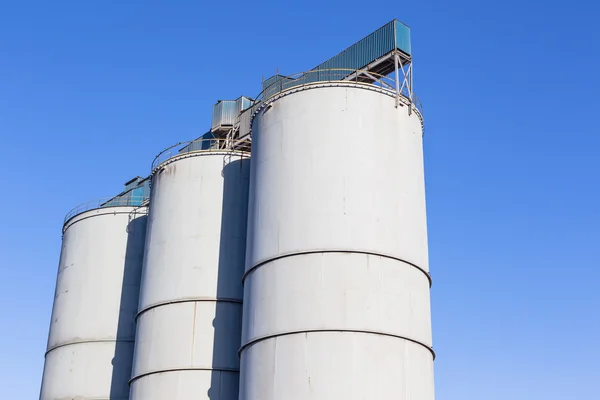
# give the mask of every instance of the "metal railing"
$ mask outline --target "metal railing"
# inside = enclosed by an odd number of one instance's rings
[[[230,139],[218,139],[212,138],[210,139],[200,139],[183,142],[178,143],[165,149],[154,158],[151,167],[152,172],[163,163],[174,157],[184,154],[200,152],[223,152],[236,151],[249,152],[251,143],[249,140],[239,141],[233,141]]]
[[[66,215],[63,222],[65,223],[75,216],[84,212],[96,209],[112,207],[129,206],[135,207],[136,206],[141,206],[149,198],[145,196],[125,196],[121,197],[116,197],[97,199],[83,203],[70,210]]]
[[[311,84],[334,82],[352,82],[372,85],[381,89],[387,90],[396,94],[396,81],[394,77],[381,75],[367,70],[360,70],[337,68],[330,69],[312,70],[287,76],[283,76],[278,80],[266,87],[255,99],[264,101],[280,93],[289,89],[301,87]],[[415,107],[422,116],[423,108],[421,103],[417,96],[413,93],[411,94],[407,85],[403,85],[401,80],[398,85],[400,89],[399,95],[403,97]]]

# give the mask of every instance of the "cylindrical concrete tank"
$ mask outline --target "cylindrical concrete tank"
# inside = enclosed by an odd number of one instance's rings
[[[153,171],[150,212],[139,307],[136,346],[130,392],[132,400],[163,400],[184,399],[237,400],[239,383],[239,358],[237,353],[241,339],[241,319],[243,292],[241,282],[244,269],[250,160],[248,154],[216,149],[207,149],[179,154],[163,162]]]
[[[41,400],[71,399],[129,399],[128,379],[130,379],[134,347],[135,319],[137,308],[146,229],[147,207],[116,206],[89,210],[71,217],[64,225],[62,249],[60,259],[40,397]]]
[[[433,355],[430,322],[430,303],[421,120],[417,111],[409,115],[406,106],[395,108],[395,93],[364,84],[337,83],[310,85],[283,93],[267,101],[254,119],[246,269],[244,280],[244,304],[241,361],[240,400],[361,400],[368,399],[433,400]]]

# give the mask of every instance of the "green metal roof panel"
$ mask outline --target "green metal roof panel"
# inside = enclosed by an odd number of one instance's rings
[[[262,86],[263,90],[270,86],[276,82],[282,79],[286,79],[286,77],[282,75],[277,74],[267,79],[262,82]]]
[[[101,204],[99,208],[117,206],[139,206],[150,197],[150,181],[148,177],[146,178],[136,177],[127,183],[125,191],[105,202]]]
[[[280,75],[276,75],[268,79],[263,82],[263,97],[266,98],[271,97],[272,95],[281,91],[285,88],[297,85],[296,80],[292,78],[287,77]]]
[[[186,146],[185,146],[178,151],[180,153],[186,153],[194,151],[202,150],[206,150],[210,148],[213,143],[217,143],[211,139],[216,139],[215,135],[209,131],[203,135]]]
[[[410,56],[411,52],[410,39],[410,28],[397,20],[393,20],[335,56],[314,68],[312,70],[339,69],[345,69],[356,70],[363,69],[374,61],[388,54],[397,48]]]
[[[359,70],[378,58],[393,51],[395,46],[394,21],[392,21],[346,49],[337,55],[312,69],[315,70],[340,69]]]
[[[405,53],[410,56],[411,54],[410,28],[408,26],[397,20],[394,20],[395,26],[395,34],[396,48],[397,48]]]
[[[382,59],[377,65],[372,67],[371,72],[385,76],[394,70],[394,63],[392,59],[383,59],[398,49],[406,55],[405,59],[410,59],[411,52],[410,27],[395,19],[378,29],[345,50],[309,71],[297,77],[288,77],[280,75],[273,76],[263,82],[263,98],[268,98],[277,93],[293,87],[313,82],[343,80],[358,70],[367,69],[374,61]]]

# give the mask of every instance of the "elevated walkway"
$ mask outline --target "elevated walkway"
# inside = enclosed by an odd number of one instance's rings
[[[349,81],[378,85],[396,93],[396,107],[408,102],[408,113],[412,113],[414,106],[422,112],[420,103],[413,92],[411,41],[410,36],[410,28],[399,20],[394,19],[333,57],[318,65],[309,71],[290,76],[277,74],[263,81],[261,94],[253,101],[252,106],[241,111],[230,137],[235,138],[244,138],[250,135],[253,110],[260,107],[260,103],[283,91],[308,84],[322,82]]]
[[[399,69],[404,69],[412,63],[410,39],[410,28],[395,18],[385,25],[328,60],[320,64],[300,77],[293,79],[300,84],[319,81],[348,80],[370,83],[377,81],[382,76],[387,76]],[[275,83],[279,81],[289,82],[292,78],[281,75],[276,75],[263,82],[263,91],[265,91]],[[290,82],[289,86],[294,86]]]

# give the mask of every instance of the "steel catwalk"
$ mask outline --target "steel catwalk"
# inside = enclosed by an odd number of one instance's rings
[[[336,82],[329,84],[316,84],[282,93],[268,100],[254,117],[248,228],[241,357],[240,400],[335,400],[370,399],[433,400],[433,357],[430,318],[430,301],[421,118],[418,112],[409,113],[405,106],[395,107],[395,93],[364,84]]]
[[[166,400],[185,399],[238,400],[239,358],[237,352],[240,346],[243,291],[241,281],[244,270],[244,264],[250,161],[246,154],[212,149],[181,154],[164,161],[153,171],[151,201],[139,307],[136,345],[130,394],[132,400]]]
[[[40,397],[41,400],[69,399],[100,399],[123,400],[129,398],[128,382],[130,378],[134,346],[135,325],[146,228],[147,207],[108,207],[95,209],[78,214],[66,221],[63,231],[63,239]]]

